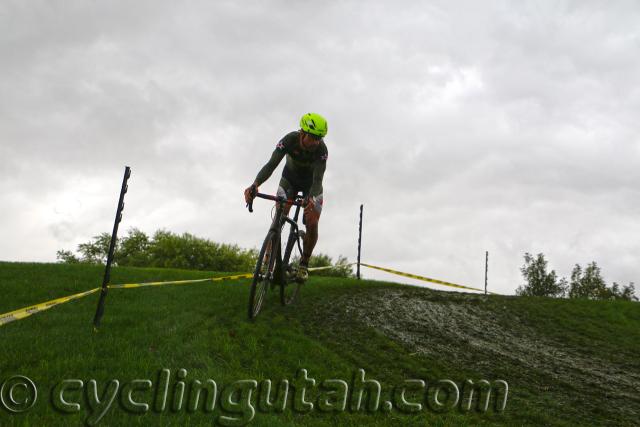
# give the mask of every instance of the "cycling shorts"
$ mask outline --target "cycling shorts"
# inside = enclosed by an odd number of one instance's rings
[[[305,198],[308,194],[311,184],[306,185],[305,183],[292,183],[286,178],[282,175],[277,192],[277,196],[284,197],[290,199],[294,198],[298,192],[302,192]],[[323,195],[319,194],[318,196],[313,197],[314,205],[316,211],[319,216],[322,210],[323,202]]]

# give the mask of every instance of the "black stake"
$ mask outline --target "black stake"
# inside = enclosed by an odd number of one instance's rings
[[[359,227],[358,249],[357,264],[357,279],[360,279],[360,271],[361,249],[362,228],[363,208],[363,204],[360,205]]]
[[[485,295],[487,294],[487,290],[488,272],[488,251],[486,251],[485,271]]]
[[[122,212],[124,208],[124,197],[128,187],[127,182],[131,174],[130,167],[126,166],[117,208],[113,230],[103,279],[100,297],[94,319],[94,328],[96,331],[100,324],[101,319],[104,313],[105,302],[108,290],[108,286],[110,279],[110,272],[114,254],[117,238],[118,226],[122,219]]]

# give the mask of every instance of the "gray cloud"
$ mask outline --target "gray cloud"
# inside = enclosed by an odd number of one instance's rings
[[[0,82],[1,230],[0,259],[53,261],[56,249],[70,248],[111,227],[123,165],[133,168],[123,228],[135,226],[152,233],[158,227],[256,247],[266,226],[270,206],[257,204],[255,215],[245,213],[241,195],[282,135],[296,128],[300,114],[318,110],[329,118],[329,166],[325,181],[326,202],[318,251],[355,258],[358,205],[365,202],[365,260],[429,276],[478,285],[483,281],[485,249],[491,252],[490,278],[495,291],[511,293],[518,284],[523,252],[545,252],[558,273],[567,275],[575,262],[599,261],[607,280],[636,281],[638,244],[630,237],[637,234],[639,165],[640,60],[639,7],[633,1],[606,5],[600,2],[433,2],[426,6],[415,2],[329,2],[321,8],[297,2],[194,2],[179,6],[169,2],[135,2],[86,3],[78,2],[5,2],[0,8],[1,54]],[[278,171],[262,189],[275,192]],[[386,274],[366,271],[367,276],[394,280]]]

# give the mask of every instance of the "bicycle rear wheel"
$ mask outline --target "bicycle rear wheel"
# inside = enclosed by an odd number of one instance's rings
[[[265,297],[268,289],[274,280],[274,271],[276,263],[276,258],[279,257],[276,231],[269,231],[264,241],[257,260],[250,292],[248,311],[248,316],[252,321],[257,316],[264,304]]]
[[[282,305],[289,305],[298,300],[301,284],[296,281],[297,267],[290,262],[295,258],[299,259],[301,258],[299,229],[288,222],[284,222],[280,236],[288,235],[288,239],[281,244],[281,251],[284,255],[282,259],[283,275],[280,285],[280,297]]]

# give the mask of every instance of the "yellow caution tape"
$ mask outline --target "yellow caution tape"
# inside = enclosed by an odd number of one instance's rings
[[[132,288],[152,286],[158,286],[174,284],[177,285],[194,283],[205,282],[214,282],[219,281],[232,280],[244,278],[249,278],[253,277],[253,273],[249,273],[245,274],[220,277],[210,278],[190,280],[174,281],[156,282],[140,283],[122,284],[116,285],[108,285],[109,288],[117,289],[118,288]]]
[[[245,274],[228,276],[222,277],[199,279],[192,280],[172,281],[155,282],[122,284],[114,285],[108,285],[109,288],[115,289],[120,288],[124,289],[151,286],[174,285],[189,284],[194,283],[233,280],[253,277],[253,273],[247,273]],[[339,267],[340,266],[327,266],[325,267],[319,267],[309,268],[308,271],[315,271]]]
[[[87,291],[53,300],[17,310],[4,314],[0,314],[0,326],[16,320],[22,319],[36,313],[43,311],[60,304],[84,297],[98,291],[101,288],[95,288]]]
[[[371,265],[363,263],[361,265],[371,268],[383,271],[402,276],[424,281],[457,288],[477,291],[484,292],[484,290],[482,289],[465,286],[443,281],[422,276],[415,275],[385,268]]]
[[[16,320],[22,319],[31,315],[48,309],[57,305],[87,296],[100,290],[102,288],[95,288],[90,290],[76,294],[56,299],[0,315],[0,326]],[[203,282],[211,282],[233,280],[253,277],[253,273],[246,273],[246,274],[190,280],[121,284],[107,286],[112,289],[124,289],[153,286],[172,285],[178,285]],[[362,263],[360,265],[402,276],[447,286],[476,291],[484,291],[481,289],[465,286],[417,275],[416,275]],[[337,265],[335,266],[330,266],[309,268],[309,271],[315,271],[340,267],[346,265]],[[348,265],[354,265],[357,263],[345,264]]]
[[[354,263],[350,263],[352,264],[341,264],[330,266],[318,267],[308,268],[309,273],[310,272],[313,271],[317,271],[327,269],[333,269],[347,266],[356,264]]]
[[[84,292],[60,298],[28,307],[24,308],[0,315],[0,326],[16,320],[22,319],[31,315],[48,309],[57,305],[87,296],[100,290],[102,288],[96,288]],[[132,288],[150,286],[156,286],[172,284],[184,284],[210,281],[211,282],[253,277],[253,274],[243,274],[237,275],[214,278],[191,280],[141,283],[113,285],[108,285],[109,288]]]
[[[323,267],[315,267],[306,269],[310,272],[313,271],[317,271],[326,269],[333,268],[332,266],[327,266]]]

